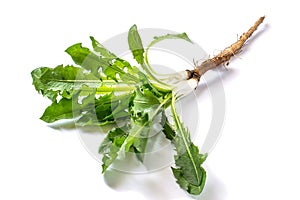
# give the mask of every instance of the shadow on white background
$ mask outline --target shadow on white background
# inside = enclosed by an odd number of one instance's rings
[[[175,181],[175,180],[170,168],[168,168],[148,174],[130,174],[113,170],[109,170],[105,173],[104,178],[107,185],[113,189],[119,192],[126,192],[130,191],[135,192],[142,194],[145,200],[169,200],[190,199],[191,196],[179,188]],[[197,196],[192,196],[193,199],[203,200],[207,199],[212,200],[225,200],[227,195],[225,186],[209,168],[210,167],[206,167],[207,173],[207,180],[206,185],[201,195]]]

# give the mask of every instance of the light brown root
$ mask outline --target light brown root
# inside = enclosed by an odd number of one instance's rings
[[[229,63],[230,59],[241,51],[242,48],[245,43],[251,36],[258,27],[263,21],[265,17],[264,16],[259,18],[251,28],[246,32],[241,35],[237,41],[230,46],[226,48],[217,55],[212,58],[208,59],[201,64],[201,65],[196,67],[194,70],[190,71],[188,79],[193,78],[197,79],[199,80],[201,76],[207,72],[207,71],[212,69],[215,68],[221,64]]]

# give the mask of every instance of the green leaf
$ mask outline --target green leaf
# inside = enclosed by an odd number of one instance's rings
[[[131,116],[135,123],[138,124],[143,125],[148,122],[148,121],[154,117],[152,112],[158,107],[159,107],[160,103],[157,96],[154,95],[152,91],[145,87],[140,87],[135,91],[135,95],[132,102],[132,106],[130,110],[131,112]]]
[[[134,139],[133,148],[134,146],[134,151],[136,154],[137,159],[141,162],[144,162],[144,159],[146,154],[146,150],[148,141],[148,137],[149,133],[150,130],[148,130],[144,128],[142,132],[139,137]]]
[[[86,69],[91,71],[94,75],[98,76],[99,75],[98,71],[100,67],[105,68],[109,67],[111,59],[110,58],[108,59],[102,58],[89,50],[88,48],[84,47],[83,48],[81,43],[77,43],[79,44],[75,44],[66,49],[66,51],[72,58],[75,63]]]
[[[87,115],[94,109],[94,101],[95,103],[94,97],[95,93],[91,93],[90,95],[86,96],[80,96],[80,91],[77,92],[77,93],[73,95],[72,99],[63,98],[58,102],[54,102],[49,106],[48,106],[40,119],[48,123],[51,123],[59,120],[77,118],[78,116]],[[79,97],[81,100],[81,102],[79,102]]]
[[[81,126],[92,125],[99,125],[103,126],[109,124],[113,124],[122,122],[123,123],[128,122],[130,118],[130,114],[128,111],[130,99],[132,94],[129,92],[121,95],[117,95],[116,96],[114,92],[101,96],[98,98],[93,97],[93,102],[90,106],[86,105],[77,104],[78,108],[74,107],[75,110],[79,110],[81,112],[77,115],[80,118],[76,122],[76,124]]]
[[[103,154],[102,163],[103,161],[102,168],[102,173],[104,173],[111,164],[115,161],[118,156],[118,153],[128,134],[126,133],[128,128],[128,127],[125,126],[121,128],[115,128],[110,131],[109,132],[106,137],[101,144],[99,148],[99,153]]]
[[[131,93],[126,93],[122,95],[115,95],[114,93],[110,93],[112,94],[102,96],[97,99],[95,103],[95,108],[97,117],[99,122],[105,122],[109,121],[114,122],[117,120],[125,120],[125,118],[129,118],[130,116],[129,112],[127,111],[129,107],[129,102],[131,97]]]
[[[124,143],[123,142],[125,141],[125,137],[120,137],[122,138],[116,138],[112,144],[111,145],[109,151],[109,153],[105,154],[104,155],[102,159],[103,164],[102,165],[102,173],[104,173],[110,165],[112,165],[114,161],[115,161],[118,156],[118,153],[120,149],[119,145]]]
[[[72,119],[73,117],[72,100],[63,98],[57,103],[55,102],[51,104],[51,105],[47,107],[44,113],[40,119],[48,123],[50,123],[54,122],[58,120],[65,119]]]
[[[129,134],[121,148],[122,152],[126,152],[133,151],[136,153],[137,157],[140,161],[143,161],[145,153],[148,137],[149,132],[153,129],[154,125],[160,124],[161,118],[161,113],[165,104],[169,101],[170,97],[166,97],[165,99],[161,99],[155,95],[152,90],[148,88],[144,85],[137,88],[134,96],[130,104],[131,105],[130,109],[131,117],[131,129],[129,130]]]
[[[72,98],[72,95],[76,93],[76,91],[81,89],[84,85],[90,88],[96,88],[100,87],[102,83],[101,80],[92,74],[84,71],[84,69],[72,66],[66,66],[60,65],[55,68],[42,67],[34,70],[31,73],[33,81],[33,86],[34,84],[36,90],[53,101],[56,101],[56,97],[60,95],[66,98]]]
[[[160,87],[166,90],[170,90],[171,89],[169,85],[166,84],[154,76],[152,72],[151,71],[151,67],[145,64],[144,59],[144,50],[141,38],[138,32],[137,27],[138,26],[134,25],[130,28],[128,35],[128,41],[129,47],[132,53],[134,58],[141,66],[146,73],[147,74],[147,78],[152,80],[160,84]]]
[[[91,41],[92,39],[92,44],[95,51],[100,53],[102,57],[103,60],[103,58],[108,60],[110,64],[110,66],[102,67],[102,70],[107,77],[119,82],[120,77],[123,81],[130,81],[139,82],[139,80],[136,76],[136,72],[140,71],[136,68],[131,66],[130,63],[120,58],[119,58],[104,47],[104,46],[94,39],[94,37],[90,37]]]
[[[70,46],[66,51],[78,66],[59,66],[53,68],[42,67],[32,71],[33,84],[36,90],[52,100],[52,104],[47,107],[41,118],[46,122],[51,123],[63,119],[75,119],[76,123],[84,126],[89,125],[99,125],[114,124],[122,127],[111,129],[99,147],[99,153],[103,154],[103,162],[102,169],[104,173],[117,159],[120,159],[125,152],[134,152],[139,160],[143,162],[151,132],[155,129],[163,130],[165,136],[173,142],[176,151],[175,160],[176,167],[171,168],[179,186],[191,194],[199,194],[204,187],[206,176],[205,172],[201,165],[206,160],[206,155],[200,154],[199,150],[192,142],[188,131],[178,117],[175,106],[175,98],[172,94],[172,87],[164,83],[152,74],[147,57],[147,50],[156,43],[166,39],[183,39],[191,42],[185,33],[181,34],[170,34],[154,38],[146,50],[146,55],[136,25],[130,28],[128,35],[128,42],[134,58],[142,67],[143,71],[124,60],[119,58],[108,50],[93,37],[89,37],[92,42],[93,50],[83,47],[81,43]],[[164,110],[171,104],[174,127],[168,120]]]
[[[148,46],[147,49],[148,49],[159,42],[160,42],[167,39],[182,39],[187,41],[188,42],[192,43],[192,42],[186,33],[182,33],[180,34],[168,34],[160,36],[155,36],[153,40]]]
[[[172,125],[168,120],[168,119],[166,115],[164,110],[162,113],[162,117],[161,122],[160,122],[163,127],[163,130],[162,130],[166,137],[168,139],[172,141],[175,138],[176,134],[176,133]]]
[[[57,99],[58,93],[57,95],[58,92],[52,90],[52,89],[47,87],[43,82],[43,78],[42,77],[48,72],[49,68],[45,67],[41,67],[32,71],[31,74],[33,80],[33,84],[36,90],[44,96],[48,98],[53,102],[56,102],[56,97]]]
[[[94,38],[95,37],[90,36],[90,38],[92,42],[92,44],[94,51],[99,52],[103,57],[113,59],[118,58],[118,57],[107,49]]]
[[[142,42],[140,36],[138,32],[137,27],[138,26],[134,25],[130,28],[128,35],[128,41],[129,47],[135,59],[139,64],[143,64],[144,60],[144,55],[143,57],[144,50]]]
[[[121,151],[125,152],[129,152],[131,151],[135,152],[136,155],[139,161],[143,162],[145,154],[146,146],[147,146],[148,136],[150,129],[149,125],[145,124],[147,125],[143,126],[132,123],[131,126],[131,127],[128,131],[128,136],[124,142]]]
[[[207,155],[203,155],[199,153],[199,148],[191,142],[190,135],[188,131],[180,120],[178,115],[176,111],[175,98],[173,96],[171,107],[176,133],[176,135],[172,142],[174,143],[175,149],[177,153],[175,156],[175,161],[176,167],[172,169],[174,175],[178,183],[182,189],[186,190],[189,194],[197,195],[201,193],[205,185],[206,175],[205,170],[201,166],[205,160]]]
[[[154,74],[160,74],[156,72],[155,72],[151,66],[148,60],[148,53],[150,48],[156,44],[164,40],[171,39],[182,39],[187,41],[188,42],[192,43],[192,41],[191,41],[186,33],[182,33],[180,34],[168,34],[160,36],[156,36],[147,47],[145,53],[145,62],[148,67],[150,72]]]
[[[107,67],[104,71],[104,72],[107,77],[112,79],[118,82],[120,76],[124,76],[127,73],[123,70],[126,68],[126,70],[131,69],[131,67],[129,63],[123,60],[118,58],[119,59],[116,59],[114,63],[109,67]]]

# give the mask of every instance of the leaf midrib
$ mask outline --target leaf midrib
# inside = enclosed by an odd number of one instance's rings
[[[200,183],[201,183],[200,178],[199,180],[199,175],[196,165],[189,148],[188,149],[188,144],[186,139],[183,134],[184,129],[183,131],[181,124],[180,126],[180,121],[177,114],[176,115],[175,101],[175,97],[173,97],[172,100],[172,104],[171,104],[173,115],[175,119],[176,125],[177,123],[177,128],[178,128],[182,138],[183,139],[186,150],[187,151],[190,158],[192,162],[193,167],[196,173],[197,178],[197,182]]]

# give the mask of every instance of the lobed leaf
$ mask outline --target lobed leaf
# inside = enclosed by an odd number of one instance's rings
[[[48,106],[40,119],[48,123],[52,123],[59,120],[66,119],[70,119],[75,118],[79,115],[84,115],[92,110],[94,105],[94,95],[93,93],[87,96],[83,97],[81,97],[82,99],[80,104],[78,100],[80,92],[77,92],[73,97],[72,99],[63,98],[58,102],[54,102],[49,106]]]
[[[31,73],[33,81],[33,86],[34,84],[36,90],[55,102],[57,96],[61,96],[65,98],[72,98],[72,95],[76,93],[76,91],[81,89],[84,85],[90,88],[96,88],[100,87],[102,83],[101,80],[92,74],[84,71],[84,69],[68,65],[68,66],[60,65],[54,68],[43,67],[35,69]]]
[[[114,58],[105,58],[101,57],[88,49],[89,48],[84,47],[83,48],[81,43],[78,43],[71,46],[65,50],[71,57],[75,63],[88,70],[98,77],[99,75],[99,68],[105,69],[111,65],[111,60]]]
[[[123,126],[125,127],[119,128],[115,128],[110,131],[102,142],[99,148],[99,153],[103,154],[102,163],[103,161],[102,168],[102,173],[104,173],[113,163],[117,158],[118,157],[118,153],[128,134],[126,133],[128,128],[128,127]]]
[[[101,125],[101,126],[109,124],[113,124],[117,122],[124,122],[129,121],[130,115],[128,111],[129,104],[131,93],[127,93],[120,95],[115,95],[113,92],[96,98],[93,95],[93,100],[89,107],[87,104],[84,108],[81,104],[74,104],[77,105],[74,109],[80,111],[78,114],[79,118],[76,122],[76,124],[81,126],[92,125]],[[75,109],[78,105],[79,109]]]
[[[112,60],[116,58],[118,58],[118,57],[107,49],[92,36],[90,36],[91,42],[92,40],[92,44],[94,51],[95,51],[101,54],[104,58],[108,58]]]
[[[162,118],[160,122],[160,124],[161,124],[163,128],[162,130],[166,137],[168,139],[172,141],[175,138],[176,134],[175,130],[174,130],[173,126],[169,121],[166,115],[165,111],[163,111],[162,114]]]
[[[171,107],[173,120],[174,120],[176,135],[172,141],[175,147],[176,153],[175,157],[175,161],[176,167],[172,169],[174,175],[177,180],[177,182],[182,189],[186,190],[189,194],[197,195],[201,193],[205,185],[206,175],[205,170],[201,166],[205,160],[207,155],[200,154],[198,147],[191,142],[190,135],[188,131],[180,120],[178,115],[176,111],[175,101],[175,97],[173,97]]]

